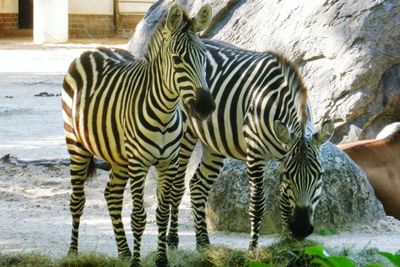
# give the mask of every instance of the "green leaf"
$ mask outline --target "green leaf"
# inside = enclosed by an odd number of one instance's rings
[[[329,256],[325,254],[323,247],[319,246],[314,246],[312,247],[306,247],[304,250],[304,254],[312,256],[324,257]]]
[[[342,267],[355,267],[355,263],[354,265],[353,261],[346,257],[342,256],[330,256],[326,258],[333,263],[333,266]]]
[[[386,252],[379,252],[380,255],[388,259],[394,266],[399,267],[400,267],[400,253],[394,254]]]
[[[319,266],[326,267],[335,267],[334,265],[325,258],[316,258],[311,261],[312,264],[315,264]]]
[[[272,267],[272,265],[258,262],[251,262],[247,264],[247,267]]]
[[[312,263],[318,264],[322,266],[323,267],[355,267],[355,265],[349,258],[341,256],[328,256],[321,258],[317,258],[312,261]]]
[[[312,263],[322,265],[320,266],[327,267],[355,267],[355,265],[352,260],[346,257],[342,256],[329,256],[321,246],[316,246],[312,247],[308,247],[304,249],[304,254],[316,257],[316,258],[312,260]]]

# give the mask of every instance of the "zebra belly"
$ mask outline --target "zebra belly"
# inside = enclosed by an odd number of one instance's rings
[[[84,147],[94,155],[110,163],[113,163],[121,165],[127,165],[127,156],[125,148],[124,135],[122,134],[116,134],[114,126],[111,124],[106,122],[100,123],[93,122],[91,119],[87,123],[83,122],[79,128],[78,133],[79,140],[84,146]],[[119,128],[117,132],[123,132],[122,127],[116,127]]]
[[[111,112],[113,105],[104,101],[101,102],[83,98],[79,101],[74,101],[72,112],[72,123],[77,142],[81,144],[87,150],[94,155],[111,163],[122,165],[127,165],[127,155],[125,149],[125,140],[123,122],[114,112]]]
[[[218,153],[222,155],[232,157],[241,160],[246,160],[246,153],[247,147],[245,139],[243,133],[243,126],[238,127],[236,124],[235,126],[231,125],[222,127],[217,121],[225,120],[225,118],[218,118],[214,113],[209,120],[201,122],[197,120],[190,118],[190,126],[193,131],[205,146]]]

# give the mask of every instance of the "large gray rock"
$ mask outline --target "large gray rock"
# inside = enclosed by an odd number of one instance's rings
[[[316,229],[329,228],[344,229],[363,224],[371,224],[385,217],[382,205],[376,198],[370,185],[363,171],[351,161],[351,159],[332,144],[328,143],[322,149],[322,159],[325,172],[323,178],[323,191],[314,217]],[[227,160],[221,175],[212,187],[206,208],[207,223],[210,230],[221,231],[250,232],[250,220],[248,214],[249,189],[246,174],[246,168],[244,162],[233,160]],[[267,209],[261,227],[261,233],[267,234],[281,232],[281,226],[279,206],[279,195],[278,188],[280,179],[277,171],[279,162],[269,162],[266,167],[265,182],[265,190]]]
[[[186,6],[190,13],[196,11],[204,3],[211,3],[214,11],[214,18],[210,27],[203,35],[208,38],[223,40],[247,49],[259,51],[273,50],[283,53],[299,65],[309,92],[314,118],[317,124],[328,117],[334,117],[336,129],[333,142],[348,142],[363,138],[373,138],[383,126],[400,118],[400,29],[400,0],[362,0],[357,1],[339,0],[317,0],[311,1],[273,0],[269,1],[261,0],[176,0]],[[130,50],[137,56],[142,56],[146,48],[146,40],[154,25],[173,1],[167,0],[158,2],[138,26],[130,44]]]

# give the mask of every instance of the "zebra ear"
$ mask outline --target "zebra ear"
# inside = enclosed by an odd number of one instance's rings
[[[199,32],[205,30],[209,25],[211,21],[212,15],[212,7],[208,4],[204,4],[206,5],[203,5],[195,17],[194,16],[192,20],[193,22],[193,27],[195,32]]]
[[[320,131],[314,134],[312,138],[313,143],[317,146],[319,147],[325,143],[326,142],[330,140],[334,131],[334,124],[332,120],[329,119],[325,121],[322,124]]]
[[[167,16],[166,25],[167,29],[171,32],[173,32],[177,29],[181,22],[183,17],[183,11],[179,4],[175,3],[171,6]]]
[[[291,146],[293,142],[293,141],[289,132],[288,128],[280,121],[276,120],[274,123],[274,128],[275,134],[281,142],[287,146]]]

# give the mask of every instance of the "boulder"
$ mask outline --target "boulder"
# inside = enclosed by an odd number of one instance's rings
[[[341,229],[351,228],[357,225],[365,225],[372,224],[386,217],[381,203],[377,200],[369,183],[363,171],[345,154],[333,144],[329,143],[322,147],[322,160],[325,171],[323,177],[323,190],[314,217],[316,229],[330,228]],[[208,226],[211,231],[221,231],[250,232],[250,222],[248,214],[249,192],[245,163],[237,160],[228,159],[220,176],[212,187],[206,208],[206,213]],[[280,162],[271,161],[267,163],[264,183],[267,208],[260,230],[262,234],[277,233],[281,232],[281,226],[279,204],[279,195],[278,188],[280,179],[277,170]]]
[[[400,0],[368,0],[358,1],[336,0],[318,0],[307,2],[302,1],[280,0],[267,1],[263,0],[176,0],[192,13],[198,10],[203,3],[210,3],[213,7],[214,17],[210,27],[203,33],[203,37],[226,41],[243,48],[259,51],[273,50],[284,54],[298,65],[308,88],[314,119],[317,125],[328,117],[334,118],[336,129],[332,142],[344,143],[366,138],[373,138],[383,126],[400,119],[400,36]],[[142,57],[146,50],[146,40],[160,17],[164,14],[173,0],[166,0],[157,2],[137,27],[128,49],[136,56]]]

